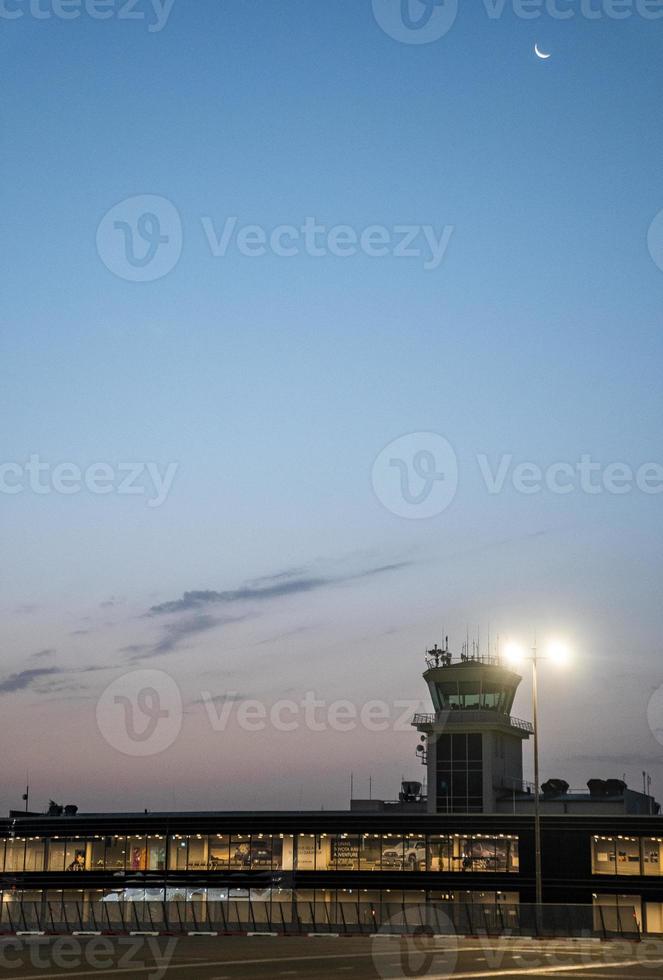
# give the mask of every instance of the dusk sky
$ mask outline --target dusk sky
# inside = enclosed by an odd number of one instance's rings
[[[18,0],[7,0],[0,13],[3,257],[0,511],[3,547],[1,703],[4,744],[0,808],[20,807],[28,769],[33,808],[42,809],[50,798],[85,810],[347,807],[352,770],[356,795],[396,796],[401,776],[421,780],[416,732],[399,723],[401,700],[427,705],[423,651],[446,634],[457,653],[466,636],[532,642],[562,637],[574,650],[570,666],[541,670],[541,777],[561,776],[579,788],[591,777],[623,776],[637,789],[646,769],[663,795],[663,698],[650,701],[663,682],[661,602],[663,217],[661,98],[663,19],[609,16],[610,4],[594,0],[592,20],[569,0],[570,19],[521,17],[513,4],[462,3],[450,30],[424,44],[413,28],[388,31],[395,0],[176,0],[172,6],[140,0],[137,18],[78,16],[36,16]],[[143,670],[166,672],[181,694],[183,713],[175,738],[162,750],[143,757],[110,744],[98,706],[109,684]],[[390,710],[387,731],[363,727],[248,731],[233,713],[223,731],[213,729],[209,706],[301,701],[308,691],[323,702],[383,700]],[[528,674],[513,710],[531,718]]]

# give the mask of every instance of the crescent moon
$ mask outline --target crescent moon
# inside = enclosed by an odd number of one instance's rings
[[[552,54],[543,52],[538,48],[538,43],[536,43],[534,47],[535,54],[542,60],[546,60],[550,58]]]

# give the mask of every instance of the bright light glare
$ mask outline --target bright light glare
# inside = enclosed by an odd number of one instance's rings
[[[559,666],[564,666],[568,664],[571,658],[571,652],[567,644],[560,641],[553,641],[548,645],[547,654],[550,660]]]
[[[518,643],[510,642],[505,645],[504,652],[504,658],[511,666],[520,666],[524,661],[525,654],[523,648]]]

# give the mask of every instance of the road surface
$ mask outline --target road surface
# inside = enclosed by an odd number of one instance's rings
[[[518,980],[522,978],[547,978],[558,980],[659,980],[663,975],[663,940],[647,939],[642,942],[546,941],[519,939],[485,940],[372,937],[177,937],[159,936],[101,938],[52,937],[0,939],[0,980],[46,980],[50,978],[133,978],[146,980],[247,980],[252,977],[273,980],[371,980],[426,977],[430,980]]]

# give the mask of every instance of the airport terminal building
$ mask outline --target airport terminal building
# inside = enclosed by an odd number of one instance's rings
[[[13,812],[0,823],[0,878],[5,916],[15,902],[123,905],[144,902],[213,904],[220,916],[242,904],[259,903],[271,919],[289,921],[312,909],[336,922],[378,916],[380,909],[436,903],[495,911],[535,901],[533,791],[523,782],[522,747],[533,727],[509,715],[521,677],[495,659],[464,653],[458,661],[437,647],[429,652],[426,673],[435,711],[412,720],[421,737],[419,755],[427,770],[428,794],[415,782],[404,783],[398,801],[354,800],[349,811],[279,811],[172,813],[79,813],[76,808],[52,806],[48,814]],[[663,818],[653,797],[630,790],[619,780],[590,780],[587,793],[570,792],[563,780],[547,780],[540,796],[544,904],[592,906],[636,919],[640,931],[663,934]]]

